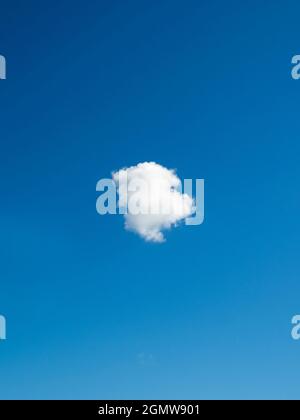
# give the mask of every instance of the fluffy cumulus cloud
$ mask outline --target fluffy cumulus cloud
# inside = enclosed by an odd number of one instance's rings
[[[116,184],[119,196],[119,206],[124,210],[125,226],[128,229],[135,232],[147,241],[158,242],[164,242],[163,230],[176,226],[179,222],[192,215],[195,212],[193,199],[189,195],[181,193],[181,182],[174,170],[168,169],[154,162],[145,162],[131,167],[122,169],[113,173],[113,179]]]

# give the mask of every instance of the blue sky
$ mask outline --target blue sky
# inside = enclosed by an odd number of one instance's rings
[[[0,183],[1,187],[0,229],[0,314],[6,315],[8,340],[0,342],[0,398],[132,398],[299,398],[300,374],[300,344],[290,338],[292,316],[300,312],[299,225],[299,137],[298,133],[300,82],[291,79],[291,57],[300,53],[299,28],[300,1],[252,1],[250,6],[238,1],[161,0],[157,1],[96,1],[24,2],[12,0],[1,5],[0,28],[0,53],[7,57],[7,81],[0,81],[1,121]],[[95,212],[96,182],[118,168],[146,161],[155,161],[169,168],[176,168],[181,178],[206,178],[206,223],[197,227],[182,227],[169,232],[165,244],[150,244],[123,229],[123,219],[113,216],[101,217]]]

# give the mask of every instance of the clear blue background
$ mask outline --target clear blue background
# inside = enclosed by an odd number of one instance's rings
[[[8,340],[0,342],[0,398],[136,398],[300,398],[300,343],[291,339],[291,317],[300,312],[299,228],[299,134],[300,82],[291,79],[291,57],[300,53],[299,0],[255,0],[251,2],[211,0],[187,0],[19,1],[1,2],[0,27],[0,53],[7,57],[7,81],[0,81],[0,192],[0,313],[6,316]],[[204,225],[197,227],[181,227],[168,232],[166,244],[149,244],[123,229],[123,219],[114,216],[100,217],[95,210],[97,180],[124,166],[152,160],[176,170],[181,178],[206,178],[206,217]]]

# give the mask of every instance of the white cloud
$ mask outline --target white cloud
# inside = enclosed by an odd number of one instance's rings
[[[145,162],[131,167],[122,169],[113,173],[113,179],[116,183],[119,195],[119,206],[123,208],[129,207],[126,215],[124,214],[126,228],[137,233],[147,241],[158,242],[163,242],[165,239],[162,231],[177,225],[181,221],[193,214],[195,210],[193,200],[189,195],[181,193],[181,182],[174,170],[170,170],[154,162]]]

